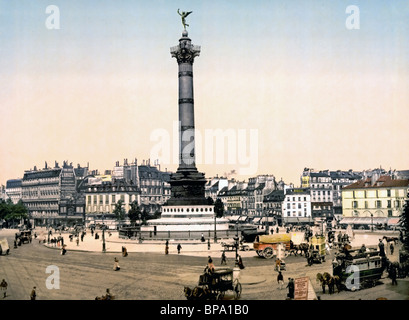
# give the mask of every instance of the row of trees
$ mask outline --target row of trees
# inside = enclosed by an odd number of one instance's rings
[[[7,226],[18,223],[23,219],[27,219],[28,217],[28,211],[21,200],[16,204],[15,204],[9,199],[5,200],[1,199],[0,202],[0,222],[4,220],[6,221]]]

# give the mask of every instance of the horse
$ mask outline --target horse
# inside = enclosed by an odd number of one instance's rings
[[[329,292],[330,294],[335,293],[335,287],[337,288],[337,292],[338,294],[341,290],[341,281],[339,276],[331,276],[328,274],[330,277],[329,279],[328,277],[328,282]]]
[[[300,253],[301,255],[305,254],[308,250],[308,244],[306,243],[302,243],[298,245],[295,245],[290,239],[290,247],[289,254],[291,255],[293,252],[296,257],[299,251],[301,251]]]
[[[189,287],[185,286],[184,289],[184,293],[187,300],[207,300],[212,298],[213,296],[211,290],[205,287],[205,288],[200,287],[196,286],[195,288],[191,289]]]
[[[331,276],[329,273],[325,272],[324,274],[318,273],[316,277],[317,281],[319,281],[321,284],[323,291],[324,295],[325,293],[325,286],[327,285],[329,290],[329,294],[335,293],[334,292],[335,285],[337,288],[338,294],[341,290],[341,281],[339,276]]]
[[[393,242],[395,245],[396,243],[399,239],[398,237],[391,237],[383,236],[382,240],[383,239],[384,239],[388,242],[386,243]]]

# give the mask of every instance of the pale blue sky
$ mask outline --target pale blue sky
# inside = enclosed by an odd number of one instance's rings
[[[176,45],[183,29],[177,9],[194,12],[187,18],[189,37],[203,49],[194,64],[196,127],[200,131],[209,128],[259,130],[259,146],[258,173],[270,173],[296,185],[303,168],[361,170],[381,165],[388,168],[409,169],[409,145],[405,120],[409,117],[409,94],[407,88],[409,72],[409,3],[405,1],[207,1],[59,1],[5,1],[0,1],[0,158],[0,183],[22,176],[25,170],[49,162],[67,160],[85,165],[89,161],[92,169],[111,169],[117,159],[147,159],[152,145],[148,134],[158,128],[172,131],[172,121],[177,119],[177,63],[170,55],[169,47]],[[45,27],[46,7],[52,4],[60,8],[60,30],[49,30]],[[344,11],[351,4],[360,8],[360,30],[349,30],[344,26],[348,15]],[[199,170],[205,171],[207,176],[225,173],[235,166],[199,166]],[[169,170],[175,170],[177,165],[167,164]]]

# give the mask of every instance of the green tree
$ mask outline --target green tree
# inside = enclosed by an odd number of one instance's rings
[[[0,203],[0,219],[4,219],[8,222],[18,222],[22,219],[27,219],[28,217],[28,211],[27,209],[21,200],[16,204],[13,203],[11,199],[7,199],[6,201],[2,200]]]
[[[131,221],[131,222],[134,226],[136,224],[136,220],[142,215],[142,213],[136,201],[135,201],[131,203],[131,208],[128,213],[128,216]]]
[[[219,218],[223,217],[224,213],[224,207],[223,203],[220,198],[217,198],[214,205],[214,211],[215,213],[217,218]]]
[[[402,243],[403,241],[403,246],[406,252],[409,252],[409,200],[408,198],[405,202],[404,209],[400,218],[400,224],[403,230],[403,236]],[[409,198],[409,193],[408,196]]]
[[[125,217],[125,209],[123,207],[123,202],[124,201],[120,200],[115,204],[115,207],[113,211],[114,214],[116,219],[119,221],[123,220]]]

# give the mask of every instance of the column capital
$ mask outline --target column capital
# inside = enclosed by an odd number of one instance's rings
[[[179,41],[179,45],[170,48],[171,54],[173,58],[174,56],[177,60],[178,64],[184,63],[188,63],[193,64],[194,60],[194,58],[200,55],[200,53],[201,47],[199,46],[194,45],[191,43],[191,39],[186,36],[183,36]]]

